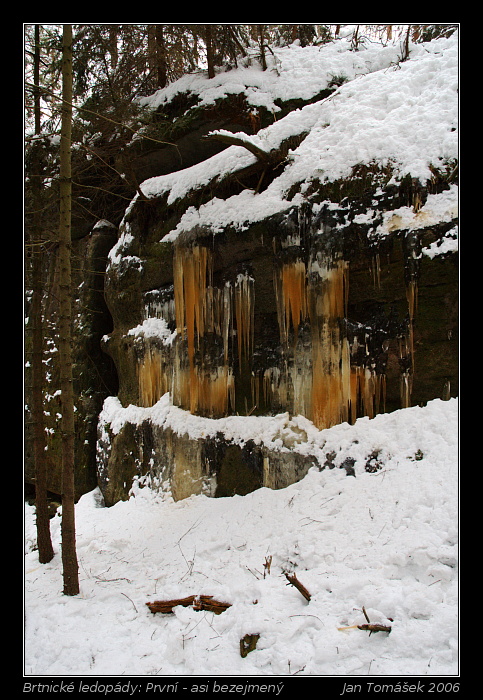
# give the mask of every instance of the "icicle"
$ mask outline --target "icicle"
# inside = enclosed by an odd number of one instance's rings
[[[450,381],[446,380],[444,384],[442,395],[442,400],[446,401],[450,399],[451,397],[451,388]]]
[[[226,283],[223,292],[222,305],[221,303],[220,313],[222,318],[221,329],[221,333],[223,338],[224,356],[224,363],[226,367],[228,364],[228,353],[230,332],[232,315],[231,306],[232,305],[231,298],[231,287],[229,283]]]
[[[349,410],[349,423],[354,424],[357,418],[358,408],[359,395],[360,391],[360,372],[361,368],[357,366],[351,367],[350,380],[350,387]]]
[[[156,299],[156,295],[160,292],[153,291],[145,294],[144,316],[144,320],[152,318],[160,318],[164,319],[169,323],[175,320],[175,305],[174,298],[168,298],[164,300]]]
[[[399,352],[399,357],[405,369],[401,374],[400,385],[401,407],[404,408],[411,406],[411,399],[414,370],[414,318],[417,305],[417,281],[413,278],[407,283],[406,292],[408,304],[408,323],[407,334],[398,338]]]
[[[273,405],[273,399],[272,376],[272,370],[268,369],[264,371],[263,380],[263,394],[265,405]]]
[[[418,293],[417,277],[418,273],[420,253],[420,242],[417,232],[409,232],[406,237],[406,241],[408,257],[406,263],[406,270],[407,274],[406,283],[406,293],[408,305],[408,313],[409,317],[406,356],[410,361],[410,367],[401,378],[401,403],[402,407],[410,406],[415,363],[414,352],[414,320],[417,309]],[[414,211],[418,210],[419,193],[415,201]]]
[[[375,412],[376,414],[385,412],[386,396],[386,376],[383,374],[375,374],[374,378],[376,390],[375,401]]]
[[[328,427],[349,419],[351,414],[352,379],[350,365],[350,349],[347,339],[341,336],[340,323],[346,314],[348,295],[348,263],[340,258],[335,260],[319,252],[314,256],[307,267],[304,261],[298,259],[282,265],[275,280],[276,299],[281,341],[287,352],[287,363],[275,389],[271,375],[264,377],[264,395],[276,396],[283,406],[290,394],[292,412],[305,414],[319,427]],[[312,333],[312,347],[300,346],[296,353],[299,327],[309,317]],[[293,331],[293,344],[289,348],[289,335]]]
[[[406,408],[410,407],[411,403],[412,383],[412,374],[409,372],[405,372],[401,374],[400,384],[401,404],[401,408]]]
[[[333,258],[319,251],[312,257],[307,266],[300,260],[285,263],[279,271],[275,287],[281,340],[286,350],[285,366],[276,378],[274,370],[266,370],[263,379],[264,400],[271,405],[277,400],[281,406],[290,406],[292,412],[306,415],[318,428],[325,428],[347,421],[353,423],[360,414],[373,418],[385,405],[385,377],[377,374],[374,369],[364,366],[351,366],[351,352],[355,356],[361,345],[356,337],[352,349],[343,330],[343,320],[347,315],[348,291],[348,262],[340,258]],[[306,342],[297,344],[298,325],[307,318],[311,321],[311,347]],[[379,285],[380,275],[379,255],[375,255],[373,263],[374,282]],[[411,338],[402,338],[401,352],[408,356]],[[293,332],[295,342],[289,347],[289,332]]]
[[[235,404],[234,397],[234,381],[232,372],[228,365],[229,343],[232,319],[232,290],[228,282],[222,289],[211,286],[212,271],[210,250],[201,246],[177,247],[174,257],[174,288],[176,323],[179,337],[176,347],[175,376],[173,382],[173,401],[193,413],[200,413],[209,417],[226,415]],[[212,361],[204,357],[201,340],[208,332],[217,335],[223,339],[223,365],[212,367]],[[243,326],[251,332],[248,320]],[[187,346],[187,362],[183,354]],[[200,359],[195,359],[195,353],[200,353]]]
[[[260,379],[259,375],[252,372],[251,377],[251,393],[253,405],[257,407],[260,406]]]
[[[279,325],[282,343],[288,346],[288,341],[290,326],[294,329],[295,345],[298,333],[299,324],[304,321],[307,316],[306,273],[306,268],[305,263],[301,260],[295,260],[295,261],[283,264],[280,271],[279,276],[275,280],[275,287]]]
[[[281,247],[285,249],[289,247],[296,246],[300,246],[301,242],[301,236],[300,232],[298,232],[291,235],[286,236],[286,238],[281,241]]]
[[[414,318],[417,307],[417,280],[411,279],[407,285],[406,291],[409,310],[409,353],[410,351],[412,369],[414,370]]]
[[[334,260],[322,255],[317,255],[310,263],[309,307],[312,332],[312,420],[321,429],[349,420],[351,413],[352,378],[350,367],[350,348],[346,338],[341,337],[340,328],[340,320],[346,316],[348,288],[347,272],[348,264],[343,259]]]
[[[287,354],[286,366],[275,388],[272,373],[264,377],[264,394],[283,401],[290,397],[291,410],[296,413],[302,413],[311,419],[318,428],[326,428],[347,421],[353,423],[360,414],[373,418],[385,404],[385,379],[368,366],[351,366],[351,346],[344,334],[342,320],[347,316],[348,290],[348,262],[340,258],[333,258],[323,253],[318,253],[312,257],[307,267],[299,260],[283,265],[276,285],[278,314],[282,343],[292,352]],[[301,344],[295,353],[298,325],[308,317],[311,325],[311,349]],[[380,276],[379,255],[373,261],[374,284],[379,284]],[[292,348],[288,348],[288,339],[291,328],[294,332],[295,342]],[[356,337],[352,351],[355,355],[360,344]],[[401,352],[409,353],[409,348],[401,347]],[[403,339],[407,344],[412,338]]]
[[[407,285],[406,293],[408,302],[409,314],[411,322],[414,320],[416,309],[417,311],[417,280],[411,279]]]
[[[220,366],[211,370],[204,370],[196,367],[192,370],[177,368],[173,392],[173,402],[195,414],[198,413],[205,416],[213,418],[227,415],[234,407],[235,403],[234,390],[234,378],[231,369],[226,366]]]
[[[344,423],[350,420],[351,392],[351,375],[350,352],[350,346],[347,338],[341,338],[341,395],[340,399],[342,412],[341,419]]]
[[[191,389],[191,385],[190,370],[186,368],[186,358],[182,351],[181,343],[179,341],[176,346],[176,351],[174,360],[172,389],[173,395],[173,403],[187,410],[190,410]],[[178,335],[178,341],[180,338]]]
[[[174,283],[176,322],[178,333],[186,332],[190,372],[189,395],[189,410],[194,413],[198,404],[198,389],[194,364],[195,340],[204,334],[204,322],[205,318],[207,261],[208,253],[207,248],[196,246],[191,247],[177,247],[174,256]],[[185,406],[187,397],[183,394],[182,402]],[[186,390],[186,385],[183,381],[184,390]]]
[[[250,276],[246,274],[240,274],[237,278],[235,286],[235,311],[237,334],[238,346],[239,368],[241,373],[243,361],[250,359],[253,350],[254,312],[254,279]]]
[[[200,337],[204,335],[204,327],[206,299],[208,252],[207,248],[198,246],[183,248],[176,248],[174,258],[175,298],[176,321],[178,331],[186,329],[188,344],[188,354],[191,366],[193,366],[196,333]]]
[[[338,319],[345,317],[347,313],[348,289],[348,263],[342,259],[334,260],[318,254],[311,262],[309,268],[310,278],[318,282],[312,282],[315,298],[315,305],[311,306],[312,315],[325,318]]]
[[[140,405],[146,407],[153,406],[160,398],[165,393],[169,390],[169,377],[160,351],[157,348],[147,347],[144,356],[138,365],[138,375],[139,397]]]
[[[312,420],[320,428],[330,427],[339,423],[349,420],[350,396],[350,372],[348,366],[349,354],[346,340],[339,337],[338,329],[329,327],[332,325],[327,322],[321,330],[319,341],[313,350]]]
[[[299,352],[295,353],[293,367],[291,368],[290,375],[292,381],[293,391],[293,413],[307,416],[311,416],[312,404],[312,385],[313,381],[312,362],[312,354],[303,348]]]
[[[414,213],[418,213],[423,205],[421,195],[418,191],[413,194],[413,211]]]
[[[282,372],[279,367],[273,367],[265,370],[263,376],[263,395],[265,404],[271,406],[276,405],[282,407],[286,407],[288,404],[287,379],[286,381],[287,372]]]
[[[350,404],[349,421],[354,424],[358,414],[372,418],[380,412],[385,410],[386,390],[386,380],[385,375],[381,375],[367,367],[360,366],[356,366],[351,368],[351,388],[349,406]]]
[[[230,407],[234,407],[234,380],[232,372],[228,367],[223,366],[203,374],[196,370],[197,402],[193,408],[193,412],[199,411],[204,415],[211,417],[222,416],[227,414]]]
[[[377,252],[372,259],[372,270],[373,284],[375,289],[380,289],[381,285],[381,277],[380,260],[380,256]]]
[[[369,369],[365,367],[364,377],[362,397],[363,401],[363,409],[364,415],[370,418],[373,418],[375,414],[375,403],[376,385],[374,373]]]

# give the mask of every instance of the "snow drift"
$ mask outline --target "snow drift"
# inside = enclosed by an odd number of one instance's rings
[[[318,431],[320,449],[333,456],[334,468],[312,469],[303,480],[279,492],[264,488],[244,496],[216,499],[198,495],[176,503],[167,495],[136,482],[130,500],[106,509],[97,490],[84,496],[76,506],[77,534],[81,593],[74,598],[62,596],[59,516],[51,520],[56,557],[47,565],[39,565],[35,548],[34,507],[26,507],[26,602],[25,663],[27,675],[139,676],[263,676],[267,675],[374,676],[453,675],[458,673],[457,539],[458,535],[458,401],[454,399],[415,407]],[[190,595],[211,595],[232,605],[220,615],[178,606],[171,615],[152,614],[145,603],[152,600],[180,598]],[[392,626],[390,634],[338,629],[365,623],[362,606],[373,623]],[[242,659],[238,644],[245,634],[260,634],[256,649]],[[295,573],[311,594],[310,603],[286,581],[284,571]],[[375,454],[373,473],[364,470],[367,454]],[[354,474],[349,476],[343,464],[350,455]],[[270,573],[264,564],[271,556]]]

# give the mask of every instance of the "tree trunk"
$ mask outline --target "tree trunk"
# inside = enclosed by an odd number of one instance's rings
[[[156,32],[156,25],[147,25],[147,67],[150,74],[154,74],[155,69],[156,65],[156,40],[155,36]]]
[[[45,429],[43,415],[43,336],[42,303],[43,292],[42,277],[42,219],[41,215],[42,201],[42,169],[39,148],[39,156],[33,159],[33,173],[32,182],[34,214],[30,239],[31,246],[32,298],[31,314],[32,322],[32,413],[34,444],[35,478],[36,512],[37,544],[40,563],[49,563],[54,555],[51,538],[47,496],[47,474]],[[39,136],[41,129],[39,81],[40,83],[40,36],[39,25],[35,25],[34,74],[35,91],[34,96],[34,111],[35,133]]]
[[[407,30],[406,35],[403,46],[403,51],[401,59],[401,62],[406,61],[409,57],[409,42],[410,34],[412,29],[412,25],[409,25]]]
[[[212,29],[212,25],[205,25],[205,39],[207,55],[208,75],[209,78],[213,78],[215,76],[214,65],[213,36]]]
[[[163,29],[163,25],[156,25],[156,32],[155,36],[156,40],[156,58],[157,78],[158,88],[164,88],[167,84],[167,56],[165,43]]]
[[[266,57],[265,52],[265,25],[257,25],[257,29],[260,49],[261,65],[263,72],[267,69]]]
[[[62,93],[63,97],[60,154],[60,208],[59,241],[59,349],[62,425],[62,522],[61,527],[64,594],[75,595],[79,594],[78,565],[76,552],[75,531],[74,444],[74,413],[72,359],[72,339],[71,335],[72,315],[71,288],[71,154],[72,102],[72,25],[63,25]]]
[[[117,46],[118,38],[118,25],[111,25],[109,28],[109,44],[110,64],[111,70],[115,70],[117,66],[118,62],[118,44]]]
[[[51,539],[47,494],[47,472],[45,428],[43,417],[43,338],[42,315],[42,253],[36,239],[35,247],[32,251],[32,304],[31,308],[32,320],[32,411],[35,467],[35,476],[36,520],[38,555],[40,563],[47,563],[52,560],[54,554]],[[35,239],[35,233],[38,229],[34,226],[33,231]]]

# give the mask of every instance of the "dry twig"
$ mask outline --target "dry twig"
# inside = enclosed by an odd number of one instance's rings
[[[285,577],[286,577],[290,584],[297,588],[307,601],[311,601],[311,595],[305,587],[297,578],[295,574],[289,574],[288,572],[284,572]]]
[[[370,635],[375,632],[391,632],[391,626],[384,625],[371,623],[364,606],[363,605],[362,610],[367,623],[338,628],[339,632],[340,631],[351,629],[359,629],[365,631],[369,631]]]

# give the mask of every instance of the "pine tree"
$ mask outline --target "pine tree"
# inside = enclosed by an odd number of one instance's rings
[[[40,563],[48,563],[54,556],[51,538],[47,494],[47,476],[45,427],[43,417],[43,330],[42,309],[43,287],[42,282],[43,250],[42,231],[42,168],[41,147],[38,139],[33,148],[38,152],[32,157],[32,199],[33,209],[30,242],[30,250],[32,289],[31,314],[32,322],[32,409],[35,473],[36,519],[38,555]],[[34,124],[35,136],[39,138],[41,131],[40,94],[40,27],[36,24],[34,32],[35,45],[34,50]]]
[[[155,40],[156,38],[156,59],[157,81],[159,87],[161,88],[166,87],[168,79],[167,74],[167,62],[166,47],[164,38],[163,25],[156,25]]]
[[[266,41],[266,30],[265,25],[256,25],[257,29],[257,39],[259,44],[260,50],[260,57],[262,70],[267,70],[266,53],[267,44]]]
[[[71,268],[71,140],[72,118],[72,25],[63,25],[62,92],[62,118],[60,152],[60,178],[59,265],[59,352],[62,416],[62,551],[64,594],[76,596],[79,592],[78,567],[75,536],[74,442],[74,406],[72,360],[72,335]]]
[[[208,77],[212,79],[215,75],[214,66],[214,57],[213,36],[212,25],[208,24],[209,25],[204,25],[204,37],[206,46],[206,50],[208,70]]]

